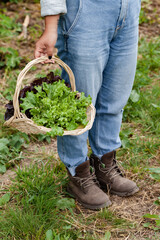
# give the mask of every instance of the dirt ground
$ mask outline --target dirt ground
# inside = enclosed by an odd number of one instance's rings
[[[140,38],[145,37],[149,38],[153,37],[158,36],[160,35],[160,2],[159,0],[155,0],[154,2],[153,0],[151,5],[147,4],[144,4],[145,10],[145,15],[147,16],[148,22],[149,23],[146,23],[140,24],[139,29],[139,34]],[[155,11],[156,9],[156,13]]]

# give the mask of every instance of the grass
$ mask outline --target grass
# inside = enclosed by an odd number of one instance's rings
[[[124,219],[119,218],[113,213],[106,209],[103,210],[90,215],[90,213],[87,218],[81,212],[77,213],[75,211],[75,201],[66,194],[66,178],[64,178],[64,165],[60,163],[53,165],[53,161],[48,163],[32,164],[26,168],[16,170],[16,176],[8,190],[10,193],[10,202],[2,205],[3,213],[2,211],[0,218],[0,237],[4,239],[45,239],[47,230],[51,230],[54,237],[54,239],[77,239],[82,235],[81,230],[84,232],[88,230],[93,231],[94,229],[91,225],[98,219],[99,230],[96,230],[101,233],[103,228],[108,224],[114,228],[124,229],[127,227],[132,228],[133,224]],[[88,235],[85,239],[92,239]]]
[[[159,99],[160,87],[158,83],[159,78],[160,58],[159,45],[160,39],[158,36],[150,39],[146,38],[141,38],[139,42],[139,50],[137,68],[134,86],[128,103],[124,110],[123,122],[121,132],[122,146],[117,153],[117,157],[131,179],[135,180],[138,184],[141,190],[137,195],[131,198],[122,198],[114,196],[110,196],[113,205],[107,209],[96,211],[92,211],[84,209],[73,199],[68,195],[66,190],[67,182],[67,176],[65,168],[54,152],[50,150],[52,142],[50,138],[47,138],[42,135],[36,136],[31,136],[30,138],[12,129],[9,129],[3,126],[4,105],[12,98],[18,73],[21,67],[17,53],[11,50],[7,59],[1,54],[0,62],[3,67],[1,71],[2,76],[0,96],[0,106],[1,110],[0,117],[0,146],[4,150],[0,152],[3,157],[3,165],[7,169],[16,169],[15,175],[10,184],[2,186],[0,202],[1,207],[0,224],[0,238],[6,240],[18,239],[35,240],[48,240],[52,239],[59,240],[85,239],[89,240],[106,239],[125,239],[134,240],[147,239],[159,240],[159,229],[158,214],[159,208],[159,172],[160,156],[159,158],[160,110]],[[151,5],[151,1],[145,0],[141,13],[141,24],[145,23],[150,24],[151,21],[148,16],[146,11],[147,7]],[[39,23],[34,23],[29,27],[28,32],[31,39],[31,45],[35,40],[35,27],[40,35]],[[14,45],[18,43],[20,55],[21,55],[21,44],[28,44],[27,40],[21,41],[14,39]],[[31,163],[22,168],[21,164],[21,158]],[[7,47],[14,47],[8,38],[8,43]],[[10,59],[14,59],[15,64],[10,64]],[[6,20],[11,24],[10,18]],[[16,34],[18,34],[18,28],[16,27]],[[13,26],[10,31],[14,32]],[[152,217],[157,215],[155,219]]]
[[[156,158],[158,159],[157,154],[159,154],[159,148],[160,140],[159,142],[160,126],[160,110],[159,99],[160,87],[158,81],[159,77],[160,59],[159,44],[160,38],[154,38],[148,42],[147,39],[141,39],[139,42],[139,54],[136,73],[135,80],[132,92],[134,93],[130,98],[124,110],[123,124],[121,133],[122,145],[123,147],[120,151],[120,155],[122,155],[129,151],[130,156],[126,155],[127,161],[127,166],[132,167],[133,172],[135,167],[137,170],[139,166],[144,167],[144,168],[150,164],[151,164],[151,159]]]
[[[0,229],[3,229],[3,234],[2,231],[0,237],[7,237],[6,240],[14,237],[20,239],[38,239],[39,234],[43,236],[48,229],[59,229],[59,227],[63,221],[63,212],[65,213],[66,209],[71,209],[75,206],[74,201],[75,200],[64,197],[65,192],[62,192],[61,187],[59,183],[60,181],[64,186],[65,182],[63,175],[59,173],[60,168],[65,168],[62,166],[51,167],[49,163],[45,165],[41,163],[39,166],[37,164],[31,165],[24,169],[18,169],[14,180],[12,185],[9,190],[11,193],[11,206],[1,216],[1,220]],[[17,208],[11,208],[12,204],[12,200]],[[63,228],[61,232],[63,233]]]

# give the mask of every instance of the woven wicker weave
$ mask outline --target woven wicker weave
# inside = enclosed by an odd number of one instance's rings
[[[35,59],[27,64],[26,66],[20,73],[17,80],[17,83],[13,99],[14,113],[14,114],[10,119],[6,121],[4,125],[14,128],[18,129],[19,131],[24,132],[28,134],[40,134],[40,133],[44,134],[52,130],[43,126],[39,126],[35,124],[32,120],[26,117],[26,115],[20,112],[18,97],[21,89],[23,80],[28,71],[35,65],[39,63],[43,62],[47,60],[47,56],[42,56],[42,57]],[[85,132],[90,129],[91,129],[94,119],[95,115],[95,109],[93,105],[91,104],[87,109],[87,115],[88,123],[85,128],[80,127],[76,129],[71,131],[67,131],[65,130],[63,135],[79,135]],[[75,80],[72,70],[61,60],[55,57],[52,57],[52,60],[56,63],[63,67],[68,74],[70,81],[72,91],[76,91]]]

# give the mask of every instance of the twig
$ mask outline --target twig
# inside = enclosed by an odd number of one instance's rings
[[[27,28],[29,24],[30,19],[29,15],[26,15],[23,25],[23,28],[21,33],[18,37],[18,38],[22,38],[22,37],[26,39],[27,37]]]

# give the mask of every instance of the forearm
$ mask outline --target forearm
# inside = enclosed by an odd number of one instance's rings
[[[59,21],[60,14],[56,15],[52,15],[48,16],[45,17],[45,32],[56,33],[57,33],[58,19]]]
[[[42,57],[40,56],[48,55],[49,58],[51,58],[53,53],[53,50],[57,40],[57,33],[58,21],[61,14],[66,13],[66,1],[64,0],[41,0],[41,15],[45,17],[45,30],[44,32],[38,41],[37,40],[35,51],[35,58]]]

